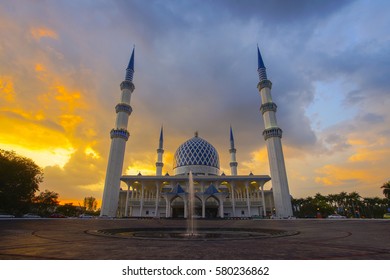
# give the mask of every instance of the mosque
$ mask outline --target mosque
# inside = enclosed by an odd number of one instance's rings
[[[125,147],[130,134],[127,129],[128,119],[132,112],[130,101],[135,87],[133,83],[134,69],[134,48],[127,68],[125,79],[120,86],[122,92],[120,103],[116,105],[116,128],[110,131],[111,143],[101,210],[101,216],[118,217],[188,218],[189,213],[189,174],[192,174],[194,190],[194,216],[202,218],[269,217],[286,218],[292,216],[291,198],[289,190],[281,142],[282,130],[278,127],[276,119],[276,104],[272,102],[271,92],[272,82],[267,79],[266,70],[258,47],[257,49],[259,82],[257,86],[261,97],[262,104],[260,108],[265,126],[263,134],[267,147],[271,176],[265,175],[238,175],[237,170],[236,152],[233,131],[230,126],[230,176],[220,172],[219,154],[212,144],[201,137],[197,133],[178,147],[174,156],[173,175],[162,175],[164,146],[163,128],[161,128],[157,153],[156,176],[145,176],[140,173],[136,175],[122,175]],[[264,184],[271,180],[272,187],[269,191],[264,189]],[[127,185],[127,189],[120,189],[121,180]]]

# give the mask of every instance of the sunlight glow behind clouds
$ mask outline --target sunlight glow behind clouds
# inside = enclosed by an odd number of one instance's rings
[[[37,40],[39,40],[44,37],[46,37],[54,39],[58,39],[58,34],[53,30],[46,27],[32,27],[31,29],[31,33],[33,37]]]

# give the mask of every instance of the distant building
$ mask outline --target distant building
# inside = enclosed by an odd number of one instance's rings
[[[128,118],[132,111],[130,104],[131,96],[135,88],[133,83],[134,65],[134,48],[126,73],[125,81],[121,83],[122,96],[121,101],[116,107],[117,116],[115,129],[111,130],[111,146],[104,189],[101,215],[115,217],[187,217],[189,201],[189,176],[190,170],[193,175],[195,198],[194,212],[196,216],[205,218],[228,217],[274,216],[282,218],[292,216],[291,198],[289,192],[282,148],[281,143],[282,131],[277,125],[275,113],[277,106],[272,102],[271,93],[272,84],[267,78],[264,64],[258,48],[258,69],[260,81],[258,87],[262,102],[260,110],[263,116],[265,127],[263,135],[267,145],[272,181],[272,190],[264,190],[264,184],[271,179],[268,175],[238,175],[233,131],[230,127],[230,175],[221,174],[218,152],[211,144],[199,136],[196,132],[194,137],[184,142],[176,151],[174,159],[173,175],[162,174],[163,162],[163,128],[161,128],[157,153],[156,176],[130,175],[122,175],[124,155],[126,142],[129,136],[127,129]],[[120,190],[120,180],[127,184],[127,190]]]

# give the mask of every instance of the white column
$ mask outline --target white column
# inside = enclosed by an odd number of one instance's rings
[[[249,188],[249,182],[245,182],[246,193],[246,197],[248,210],[248,217],[252,216],[251,215],[250,203]]]
[[[234,182],[231,182],[231,198],[232,202],[231,200],[232,205],[233,217],[237,216],[236,215],[235,202],[235,189]]]
[[[165,197],[166,201],[166,218],[169,218],[169,201],[167,196]]]
[[[220,212],[220,217],[223,218],[224,218],[224,207],[222,198],[220,196],[220,201],[219,199],[220,205],[220,210],[219,208]]]
[[[128,217],[128,210],[129,196],[130,190],[129,192],[130,188],[130,186],[128,183],[127,187],[128,185],[126,197],[125,210],[125,217]]]
[[[143,214],[142,214],[143,212],[144,199],[144,195],[145,189],[144,191],[145,185],[144,187],[144,182],[142,182],[141,196],[140,205],[140,215],[142,218]]]
[[[261,185],[261,193],[262,197],[263,211],[263,216],[266,217],[266,206],[265,202],[264,189],[264,185]]]
[[[156,202],[155,211],[155,217],[158,217],[158,213],[160,198],[160,186],[159,182],[156,182],[156,195],[155,202],[156,200],[155,204]]]

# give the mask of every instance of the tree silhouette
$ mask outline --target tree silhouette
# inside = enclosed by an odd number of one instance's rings
[[[34,208],[36,208],[36,212],[37,212],[41,215],[46,216],[55,212],[57,207],[59,204],[58,197],[59,197],[58,193],[52,191],[46,190],[45,191],[40,193],[38,196],[34,197],[33,202],[34,200]]]
[[[89,196],[91,197],[85,197],[84,199],[83,206],[87,208],[85,209],[88,211],[95,211],[97,208],[97,202],[95,197]]]
[[[34,194],[39,188],[39,183],[43,181],[43,173],[41,168],[30,159],[19,155],[12,151],[0,150],[0,211],[8,212],[14,214],[21,214],[27,212],[34,198]]]
[[[389,181],[385,183],[380,187],[383,188],[383,192],[384,196],[388,199],[390,199],[390,181]]]

